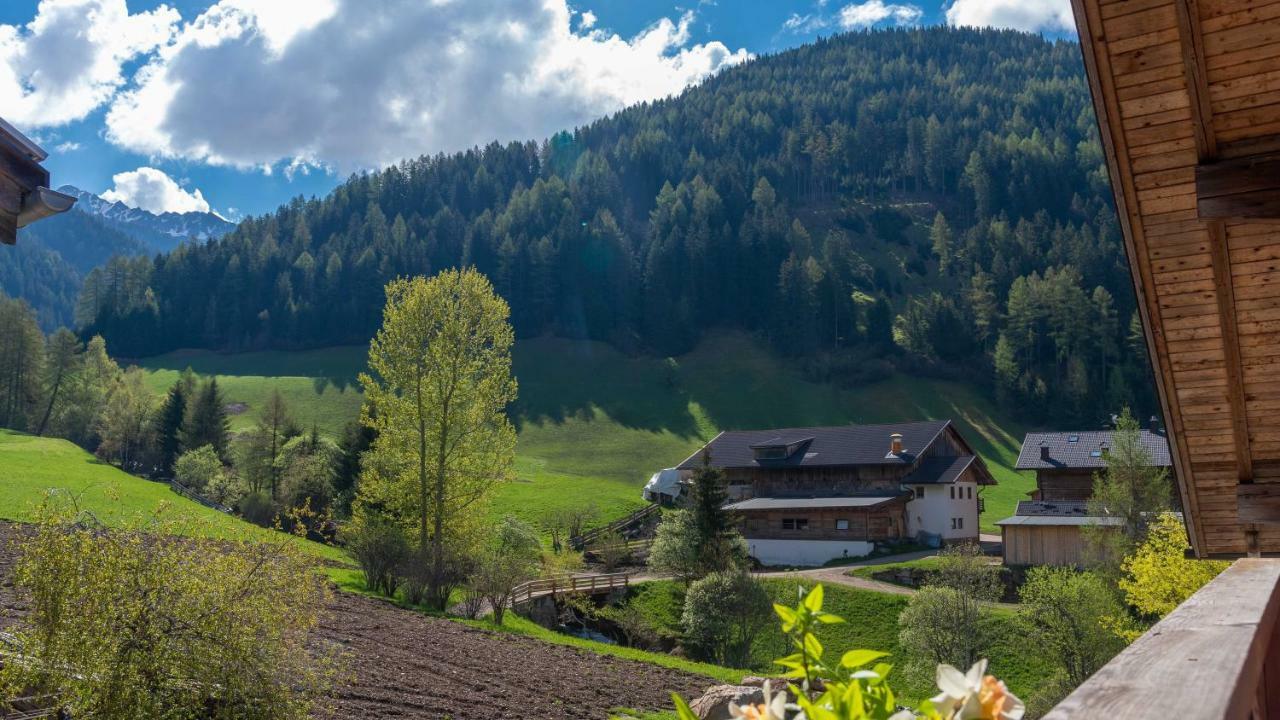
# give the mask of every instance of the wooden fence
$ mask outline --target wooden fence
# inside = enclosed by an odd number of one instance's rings
[[[232,508],[216,502],[185,486],[174,480],[170,482],[171,489],[178,494],[194,501],[202,505],[226,514],[233,514]]]
[[[589,545],[600,538],[614,532],[622,532],[660,513],[661,507],[657,504],[651,504],[624,517],[597,528],[588,531],[569,539],[569,544],[572,549],[581,551]]]
[[[513,588],[511,596],[511,604],[513,608],[526,604],[538,598],[547,596],[558,597],[574,594],[588,594],[592,595],[627,587],[629,583],[629,573],[601,574],[560,577],[528,581]]]

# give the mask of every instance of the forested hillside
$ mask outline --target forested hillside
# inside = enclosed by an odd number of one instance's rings
[[[418,158],[380,172],[353,177],[324,199],[295,201],[213,243],[185,245],[167,256],[116,263],[87,277],[80,305],[83,333],[102,333],[115,353],[138,357],[182,347],[286,349],[366,342],[379,324],[383,285],[393,277],[473,264],[510,300],[519,336],[550,334],[606,340],[625,351],[669,355],[688,350],[711,329],[725,327],[755,332],[821,378],[862,382],[899,368],[995,383],[1001,402],[1048,418],[1094,423],[1124,402],[1150,409],[1146,362],[1131,330],[1134,305],[1077,45],[1011,32],[934,27],[843,35],[733,68],[673,99],[638,106],[543,142],[496,144],[457,155]]]

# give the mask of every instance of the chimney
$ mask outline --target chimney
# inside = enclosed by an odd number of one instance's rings
[[[1046,441],[1042,441],[1039,446],[1040,454],[1040,459],[1044,461],[1050,460],[1050,446]]]
[[[899,433],[894,433],[890,435],[891,443],[891,447],[890,454],[895,455],[900,455],[903,451],[903,436]]]
[[[1159,420],[1156,415],[1152,415],[1149,420],[1149,431],[1153,434],[1158,434],[1160,430]]]

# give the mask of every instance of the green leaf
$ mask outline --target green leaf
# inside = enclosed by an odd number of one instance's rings
[[[804,638],[804,651],[809,657],[816,660],[822,657],[824,650],[822,645],[815,635],[811,634],[806,634]]]
[[[675,705],[677,717],[681,720],[698,720],[697,715],[691,709],[687,703],[682,699],[680,695],[676,693],[672,693],[672,698]]]
[[[846,621],[843,617],[830,613],[822,612],[815,615],[816,619],[822,623],[827,624],[836,624],[843,623]]]
[[[797,618],[797,614],[792,608],[776,603],[773,606],[776,613],[783,622],[782,632],[789,632],[794,628]]]
[[[847,652],[842,656],[841,663],[844,667],[851,668],[857,668],[868,664],[883,657],[887,657],[887,653],[869,650],[852,650]]]
[[[820,612],[823,604],[824,593],[822,584],[817,584],[809,593],[805,598],[803,602],[804,606],[812,612],[816,613]]]

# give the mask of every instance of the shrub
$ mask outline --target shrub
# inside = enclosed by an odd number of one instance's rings
[[[172,537],[186,528],[153,518],[140,519],[123,530],[86,529],[75,515],[44,506],[34,535],[24,538],[14,580],[31,597],[31,611],[17,635],[21,651],[36,662],[5,664],[0,670],[0,696],[24,689],[52,694],[79,716],[103,720],[215,718],[296,719],[311,717],[332,679],[335,657],[316,657],[308,650],[308,636],[317,625],[328,594],[327,584],[314,570],[313,563],[287,537],[274,544],[201,540]]]
[[[356,559],[364,575],[366,588],[393,598],[398,585],[398,574],[410,553],[408,542],[402,530],[391,522],[381,518],[371,517],[349,525],[343,537],[344,544]]]
[[[982,621],[985,614],[981,606],[970,597],[951,587],[934,585],[924,587],[912,597],[899,618],[900,633],[899,642],[907,657],[910,671],[915,676],[929,676],[939,664],[947,663],[959,667],[968,667],[978,660],[986,645]]]
[[[248,493],[240,499],[239,508],[242,517],[251,522],[261,526],[270,526],[276,521],[277,513],[269,495],[261,491]]]
[[[238,505],[247,493],[247,487],[241,478],[236,473],[224,471],[213,477],[206,486],[203,494],[210,499],[224,505],[233,507]]]
[[[1113,628],[1128,615],[1113,589],[1098,574],[1062,568],[1039,567],[1030,570],[1020,592],[1023,607],[1022,615],[1033,639],[1064,668],[1070,687],[1078,686],[1122,649],[1125,643]]]
[[[686,643],[694,654],[713,662],[730,667],[743,667],[749,664],[752,639],[768,623],[770,602],[768,594],[761,584],[743,571],[714,572],[693,583],[686,594],[682,620]]]
[[[496,528],[491,539],[480,551],[470,582],[488,601],[493,610],[495,623],[501,624],[514,586],[535,576],[537,572],[541,553],[541,544],[535,532],[528,525],[508,515]]]
[[[180,484],[203,495],[210,486],[224,483],[225,468],[214,449],[211,445],[205,445],[196,449],[183,453],[175,463],[175,480]]]

